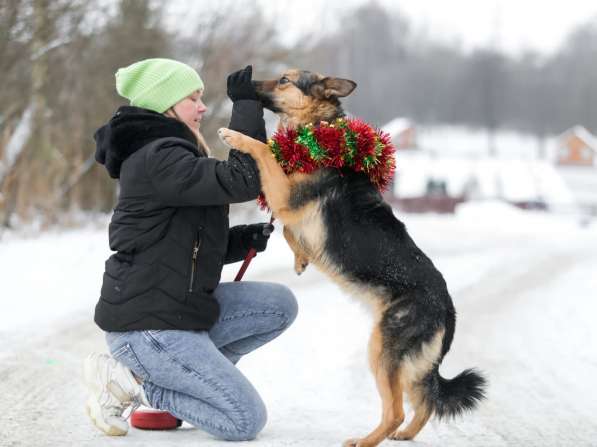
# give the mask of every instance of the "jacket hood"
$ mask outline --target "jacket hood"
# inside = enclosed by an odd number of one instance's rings
[[[133,106],[121,106],[110,121],[95,132],[96,149],[95,156],[96,161],[104,165],[112,178],[119,178],[122,163],[131,155],[153,141],[162,138],[171,137],[183,139],[191,143],[197,148],[197,141],[193,133],[184,123],[156,112]],[[199,154],[198,148],[195,152]]]

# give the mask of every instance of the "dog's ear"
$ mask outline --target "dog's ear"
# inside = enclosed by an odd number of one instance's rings
[[[312,90],[311,90],[314,95],[320,98],[325,99],[329,98],[333,96],[338,97],[346,97],[356,88],[357,84],[351,80],[339,78],[325,77],[312,86]]]
[[[341,97],[345,97],[349,95],[355,89],[357,85],[354,81],[346,79],[326,77],[322,81],[325,87],[324,94],[327,99],[332,96]]]

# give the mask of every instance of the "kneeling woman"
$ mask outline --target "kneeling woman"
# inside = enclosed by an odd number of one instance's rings
[[[207,157],[208,149],[199,131],[199,124],[206,108],[202,101],[203,84],[198,74],[189,66],[169,59],[148,59],[119,70],[116,75],[117,91],[132,104],[121,107],[105,126],[96,131],[97,159],[120,184],[119,198],[109,228],[110,248],[116,252],[106,262],[100,299],[95,309],[95,321],[105,332],[111,355],[91,354],[84,362],[85,379],[90,392],[87,404],[88,413],[96,426],[109,435],[125,435],[129,428],[123,412],[141,404],[165,411],[219,438],[229,440],[251,440],[266,424],[266,409],[257,391],[235,366],[241,357],[278,336],[294,321],[297,311],[296,300],[288,288],[278,284],[251,282],[219,283],[222,265],[243,259],[251,246],[260,252],[266,247],[265,224],[242,225],[228,229],[228,204],[256,199],[260,189],[258,172],[253,158],[232,149],[226,162]],[[251,66],[230,75],[228,79],[228,95],[234,103],[230,127],[265,141],[263,112],[251,83]]]

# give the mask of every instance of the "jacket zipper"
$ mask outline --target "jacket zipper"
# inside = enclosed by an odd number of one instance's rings
[[[193,290],[193,286],[196,269],[196,264],[199,248],[201,243],[201,239],[196,239],[194,242],[193,251],[192,253],[191,272],[188,291],[190,294]]]

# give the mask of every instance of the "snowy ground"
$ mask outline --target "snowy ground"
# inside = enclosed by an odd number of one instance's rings
[[[442,366],[442,374],[449,378],[467,367],[478,366],[490,379],[489,398],[478,411],[451,423],[430,422],[414,441],[404,445],[425,446],[589,446],[597,443],[597,331],[593,328],[597,309],[597,222],[581,227],[574,219],[519,211],[497,204],[480,204],[463,206],[456,216],[401,216],[413,237],[445,275],[459,315],[455,341]],[[96,224],[80,230],[45,233],[37,238],[5,233],[0,243],[0,372],[0,446],[91,445],[229,446],[188,425],[173,432],[148,432],[132,429],[124,440],[105,437],[90,424],[84,412],[85,393],[80,378],[81,359],[91,350],[105,351],[102,335],[91,320],[108,251],[105,224]],[[286,282],[297,295],[301,309],[296,323],[281,337],[238,363],[262,394],[269,411],[269,424],[251,445],[266,447],[291,446],[338,446],[345,438],[365,435],[379,422],[380,402],[366,363],[366,346],[371,323],[367,310],[311,268],[299,279],[291,270],[292,258],[277,230],[266,253],[257,256],[245,279]],[[224,279],[231,280],[239,264],[225,270]],[[387,440],[383,446],[400,445]]]

